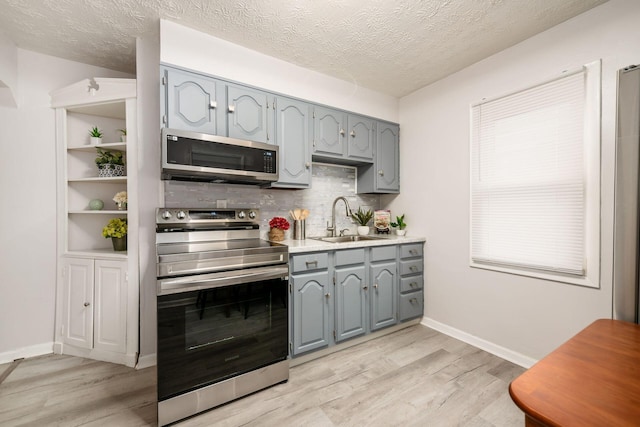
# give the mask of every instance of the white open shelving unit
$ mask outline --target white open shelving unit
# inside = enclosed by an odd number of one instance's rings
[[[52,105],[56,112],[57,169],[58,261],[56,326],[54,352],[75,355],[134,366],[137,362],[139,329],[138,322],[139,292],[138,243],[136,80],[130,79],[93,78],[84,80],[51,93]],[[122,177],[106,178],[99,177],[95,160],[98,148],[110,151],[119,151],[124,154],[126,175]],[[102,228],[113,218],[126,218],[128,223],[127,252],[114,252],[111,240],[102,236]],[[128,191],[128,210],[119,210],[112,197],[120,191]],[[103,144],[90,144],[89,131],[94,125],[103,131]],[[95,198],[104,201],[103,210],[91,210],[88,203]],[[120,141],[121,129],[127,129],[126,143]]]

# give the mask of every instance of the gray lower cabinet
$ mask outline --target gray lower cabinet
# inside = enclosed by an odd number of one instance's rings
[[[273,138],[273,97],[266,92],[264,92],[245,87],[227,84],[227,124],[229,137],[267,143],[274,143]]]
[[[370,325],[371,331],[375,331],[396,324],[398,320],[397,309],[397,298],[398,290],[397,275],[396,246],[371,247],[369,274],[371,286],[370,295],[371,304]]]
[[[310,151],[311,127],[311,107],[307,103],[284,97],[277,97],[275,103],[275,114],[276,118],[275,131],[275,140],[280,149],[279,153],[279,181],[271,185],[275,187],[300,188],[309,188],[311,181],[311,155]]]
[[[424,311],[424,293],[423,295],[424,279],[423,244],[422,243],[410,244],[400,245],[399,263],[400,277],[400,294],[399,309],[400,321],[403,321],[422,316]]]
[[[331,342],[330,327],[330,316],[332,303],[332,285],[330,285],[327,259],[328,253],[313,253],[292,256],[290,267],[291,272],[290,283],[292,314],[290,333],[291,333],[291,353],[296,355],[328,346]]]
[[[219,135],[226,135],[226,120],[224,108],[224,85],[214,79],[178,69],[163,67],[161,73],[164,94],[161,98],[161,113],[163,125],[169,128],[194,131],[203,133]]]
[[[373,165],[363,165],[358,167],[358,184],[357,188],[359,193],[399,193],[400,189],[399,168],[399,125],[385,122],[378,122],[376,133],[376,152]]]
[[[336,342],[362,335],[367,332],[367,308],[366,304],[368,288],[366,279],[365,256],[365,249],[338,250],[334,254],[334,263],[335,307],[335,338]]]

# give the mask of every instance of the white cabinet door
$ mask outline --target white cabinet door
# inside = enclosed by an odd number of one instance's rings
[[[64,306],[65,319],[63,327],[63,337],[65,343],[78,347],[90,349],[93,344],[93,303],[94,277],[93,260],[80,258],[63,259]]]
[[[122,353],[126,352],[126,321],[127,299],[127,282],[126,278],[127,262],[123,261],[101,260],[95,260],[95,296],[94,319],[94,349]]]

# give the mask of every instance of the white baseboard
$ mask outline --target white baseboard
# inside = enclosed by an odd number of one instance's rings
[[[421,320],[421,324],[483,350],[527,369],[534,365],[538,360],[529,357],[475,336],[429,318],[425,317]]]
[[[157,363],[157,355],[155,354],[148,354],[150,355],[139,356],[138,361],[135,368],[138,369],[143,369],[148,367],[155,366]]]
[[[53,353],[53,342],[46,342],[48,343],[39,344],[18,349],[6,352],[0,353],[0,364],[7,363],[11,362],[17,359],[33,357]]]

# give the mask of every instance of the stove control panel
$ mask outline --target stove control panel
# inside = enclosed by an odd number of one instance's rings
[[[158,208],[156,212],[156,222],[158,225],[165,224],[209,224],[232,223],[242,222],[243,223],[250,222],[255,223],[259,221],[259,210],[249,208],[245,209],[197,208]]]

